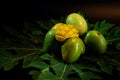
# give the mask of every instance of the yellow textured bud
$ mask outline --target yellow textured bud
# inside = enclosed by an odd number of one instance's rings
[[[65,23],[56,23],[52,28],[52,29],[56,29],[55,30],[59,28],[60,26],[64,24]]]
[[[69,38],[74,37],[79,37],[79,31],[72,26],[73,25],[68,24],[64,24],[60,26],[57,30],[55,36],[56,40],[63,42],[64,41]]]

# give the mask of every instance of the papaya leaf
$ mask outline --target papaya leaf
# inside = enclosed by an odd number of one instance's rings
[[[114,60],[120,63],[120,55],[115,55],[117,56],[113,57],[113,61]]]
[[[85,14],[82,12],[80,11],[76,12],[85,18]]]
[[[120,66],[116,66],[118,67],[116,68],[118,71],[118,75],[120,75]]]
[[[107,22],[105,21],[107,20],[102,20],[104,21],[98,22],[93,26],[93,29],[98,31],[102,33],[106,38],[107,34],[108,36],[109,30],[110,29],[115,25],[113,24],[111,24]]]
[[[73,66],[73,68],[78,74],[81,79],[81,80],[85,80],[98,79],[98,80],[103,78],[101,78],[101,77],[94,73],[89,71],[83,71],[80,69],[79,69],[75,66]]]
[[[39,26],[41,29],[45,29],[46,31],[45,32],[49,30],[57,23],[65,23],[66,17],[60,17],[59,19],[55,19],[51,18],[50,20],[44,21],[40,20],[36,21],[39,25]]]
[[[98,72],[102,72],[98,69],[97,68],[95,65],[96,64],[90,64],[93,62],[88,62],[90,63],[83,61],[81,61],[81,62],[73,64],[77,69],[84,70],[93,71]]]
[[[120,66],[120,60],[119,60],[120,58],[119,59],[115,59],[115,58],[114,59],[111,59],[111,65],[118,66],[119,67]],[[120,57],[120,56],[119,56]]]
[[[49,21],[51,20],[45,21],[40,20],[36,21],[41,29],[47,30],[45,32],[49,30],[50,30],[50,28],[55,24]]]
[[[101,71],[106,73],[112,75],[113,66],[111,65],[107,62],[106,61],[106,60],[102,58],[103,59],[99,59],[97,62],[97,63],[100,67],[100,69]]]
[[[43,34],[44,33],[40,30],[34,30],[33,32],[32,30],[32,35],[38,35],[42,36]]]
[[[112,28],[110,31],[108,36],[106,37],[109,43],[111,42],[112,43],[118,41],[116,42],[120,41],[120,26],[115,26],[117,27]]]
[[[38,68],[43,65],[39,57],[40,53],[41,55],[42,53],[38,51],[36,51],[32,53],[34,55],[27,57],[25,57],[23,62],[23,66],[21,67],[25,68],[32,67]],[[41,64],[42,64],[42,65],[41,66]]]
[[[38,77],[40,73],[40,71],[34,70],[33,70],[29,72],[29,75],[32,75],[32,79],[35,80],[39,80]]]
[[[4,70],[10,70],[11,69],[18,64],[18,61],[15,60],[15,56],[13,55],[9,52],[4,50],[0,50],[0,68],[2,68],[3,66]]]
[[[66,17],[68,16],[63,16],[65,17],[61,17],[58,19],[54,19],[52,17],[50,21],[55,24],[58,23],[66,23]]]
[[[32,37],[28,37],[30,36],[23,34],[25,33],[21,33],[17,31],[14,29],[10,28],[6,26],[4,28],[6,31],[7,35],[5,36],[8,36],[4,38],[7,42],[6,45],[11,45],[8,47],[15,47],[13,46],[17,47],[16,46],[19,47],[28,47],[29,44],[29,47],[33,47],[36,46],[36,43],[33,42],[31,38]],[[11,38],[8,37],[9,35]],[[4,41],[3,40],[3,42],[4,42]],[[19,46],[17,46],[17,45],[18,45]]]
[[[59,80],[64,79],[64,75],[66,70],[66,65],[61,63],[59,63],[53,66],[52,67],[55,72],[55,74],[53,74],[52,71],[51,73],[49,68],[47,69],[42,70],[42,72],[39,76],[39,80],[44,79],[42,80],[47,79],[53,80],[58,79]]]
[[[55,24],[58,23],[59,23],[59,21],[51,18],[51,22]]]
[[[52,80],[59,79],[57,80],[66,79],[68,75],[71,71],[72,70],[71,67],[66,64],[65,64],[61,62],[59,62],[53,58],[53,56],[48,55],[50,54],[46,54],[40,57],[41,59],[42,60],[44,61],[39,62],[40,67],[39,65],[40,73],[37,79],[38,80],[42,80],[40,79],[44,80],[48,79]],[[37,74],[31,74],[33,71],[29,73],[34,76]],[[45,60],[51,61],[49,62],[51,63],[46,62]],[[33,65],[35,65],[34,63]]]
[[[26,59],[30,57],[40,53],[41,52],[37,51],[33,50],[34,51],[27,49],[29,50],[25,49],[22,49],[24,50],[20,51],[16,54],[12,55],[12,53],[8,53],[8,51],[6,54],[3,52],[0,53],[1,57],[0,55],[1,59],[0,63],[1,61],[0,66],[0,67],[4,67],[6,71],[7,66],[9,68],[8,66],[11,66],[9,65],[13,66],[15,65],[18,64],[15,62],[19,62],[18,61],[25,58]],[[14,67],[11,67],[9,70],[12,68]],[[27,51],[24,51],[25,50]],[[3,55],[4,54],[6,55]],[[5,59],[5,60],[4,61],[4,59]],[[26,65],[27,65],[27,64],[26,63]],[[16,64],[15,64],[15,63],[16,63]],[[13,65],[13,64],[14,64],[14,65]]]
[[[26,36],[30,38],[29,39],[35,43],[44,43],[42,41],[44,37],[45,33],[45,32],[46,31],[39,27],[39,25],[37,23],[37,21],[33,26],[33,24],[29,22],[25,22],[24,25],[24,30],[23,31]]]
[[[6,26],[4,28],[5,32],[6,30],[6,35],[5,37],[0,39],[1,43],[0,41],[0,51],[1,51],[0,53],[1,57],[0,55],[1,59],[6,59],[4,60],[6,61],[2,60],[1,61],[0,65],[1,69],[3,66],[4,70],[9,70],[13,68],[14,68],[14,66],[18,64],[18,61],[25,58],[29,58],[30,56],[34,56],[35,54],[39,54],[40,50],[41,52],[42,46],[43,45],[38,45],[31,40],[31,38],[27,36],[22,33],[19,32],[14,29],[10,28]],[[8,53],[9,55],[11,56],[7,57]],[[6,55],[2,55],[5,53],[6,53]],[[4,50],[5,52],[2,51]]]
[[[82,78],[83,80],[86,79],[86,76],[88,80],[93,79],[101,79],[100,77],[96,75],[97,76],[92,76],[96,74],[94,73],[89,71],[93,71],[100,72],[95,66],[90,64],[88,65],[87,65],[83,62],[84,63],[74,64],[66,64],[62,62],[57,61],[54,57],[48,54],[46,54],[40,57],[41,58],[41,62],[39,62],[39,65],[42,65],[40,66],[39,67],[40,71],[38,72],[38,70],[37,73],[39,73],[39,75],[37,79],[38,80],[42,80],[40,79],[44,80],[51,79],[49,80],[54,80],[58,79],[59,80],[66,79],[64,80],[68,79],[72,79],[67,76],[71,75],[73,72],[73,74],[77,73],[75,74],[79,74],[79,70],[88,70],[88,72],[81,72],[83,73],[80,75],[81,76],[75,79],[79,79]],[[34,73],[30,75],[33,75],[33,77],[35,76],[34,72],[37,72],[33,70],[34,71],[29,72],[32,73]],[[43,62],[46,60],[50,62],[51,63],[45,62]],[[90,73],[89,74],[89,75],[86,74]],[[82,74],[83,74],[85,75],[83,76]],[[38,68],[37,66],[36,68]],[[74,69],[74,73],[73,71]],[[78,69],[78,73],[77,71]]]
[[[48,78],[49,79],[55,80],[56,79],[61,80],[62,79],[66,79],[67,77],[67,76],[71,70],[70,68],[72,67],[70,67],[66,64],[56,61],[53,57],[47,55],[41,58],[44,59],[48,60],[49,58],[51,65],[50,63],[49,69],[46,69],[42,70],[43,75],[39,75],[39,79],[42,78],[43,78],[43,80],[45,79],[46,76],[46,80]],[[49,71],[51,75],[49,76],[45,73],[49,73]],[[52,70],[52,72],[50,72],[50,67]],[[44,78],[43,76],[44,74]]]
[[[100,28],[99,27],[99,21],[97,21],[93,26],[94,31],[95,30],[98,30],[98,32]]]
[[[117,27],[112,28],[112,30],[110,31],[108,36],[106,37],[107,39],[108,44],[112,44],[113,48],[117,49],[115,50],[120,50],[120,26],[115,26]]]
[[[85,72],[81,73],[80,72],[81,80],[87,80],[96,79],[98,80],[103,79],[95,73],[91,72],[87,71],[89,72]]]
[[[119,50],[120,50],[120,43],[117,43],[116,45],[116,49]]]

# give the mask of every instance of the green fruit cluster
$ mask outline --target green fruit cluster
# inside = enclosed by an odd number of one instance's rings
[[[84,17],[77,13],[72,13],[68,15],[66,19],[66,23],[64,24],[68,24],[71,25],[76,29],[79,31],[79,36],[77,37],[73,37],[69,38],[63,42],[62,43],[62,44],[58,46],[62,46],[60,48],[63,61],[65,61],[67,63],[72,63],[78,60],[80,56],[81,55],[85,53],[86,49],[86,48],[93,52],[93,53],[97,54],[101,54],[105,53],[107,47],[107,43],[104,36],[98,31],[94,30],[92,30],[88,31],[88,26],[86,21]],[[52,48],[52,47],[56,47],[55,44],[57,43],[61,43],[55,39],[56,30],[63,24],[65,23],[58,23],[54,25],[48,32],[45,36],[43,47],[43,50],[47,51],[47,52],[53,49]],[[85,35],[84,39],[80,37],[82,36]]]

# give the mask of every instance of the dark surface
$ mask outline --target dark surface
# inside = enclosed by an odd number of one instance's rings
[[[85,15],[88,20],[89,18],[89,21],[94,22],[96,21],[105,19],[111,22],[119,24],[120,18],[120,6],[119,4],[120,2],[114,0],[110,1],[102,0],[82,0],[84,1],[78,0],[75,1],[71,0],[62,0],[58,1],[49,0],[51,1],[43,0],[45,1],[37,2],[39,1],[29,2],[16,2],[12,3],[6,2],[1,3],[2,5],[1,4],[0,20],[1,20],[3,24],[10,23],[21,23],[25,21],[33,21],[39,19],[43,19],[41,20],[53,18],[58,18],[62,16],[64,16],[70,13],[75,12],[82,11]]]

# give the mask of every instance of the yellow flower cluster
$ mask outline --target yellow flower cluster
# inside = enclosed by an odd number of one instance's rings
[[[57,40],[62,42],[69,38],[74,37],[79,37],[79,31],[72,26],[73,25],[68,24],[64,24],[60,26],[56,31],[55,37],[56,39]]]

